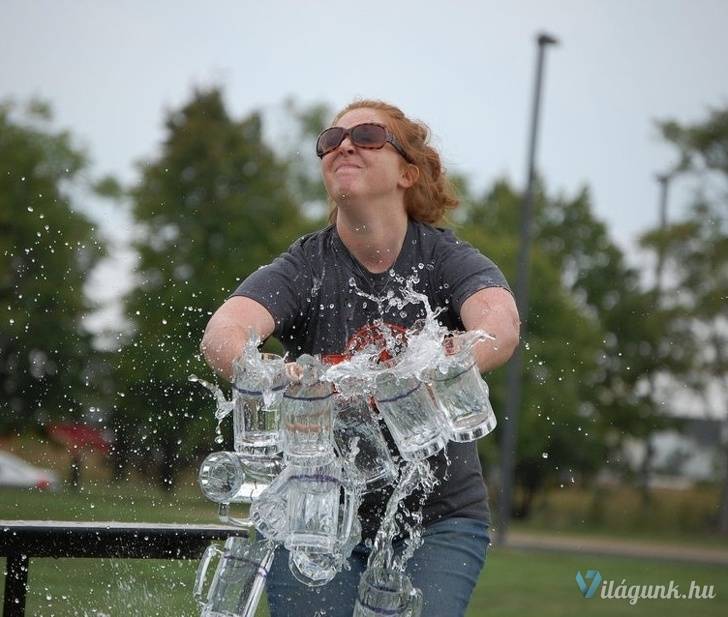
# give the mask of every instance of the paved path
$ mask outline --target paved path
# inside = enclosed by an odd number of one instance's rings
[[[728,549],[697,546],[672,544],[635,540],[616,539],[588,536],[570,536],[559,533],[551,534],[520,532],[510,532],[506,545],[508,548],[519,549],[564,552],[645,558],[715,565],[728,566]]]

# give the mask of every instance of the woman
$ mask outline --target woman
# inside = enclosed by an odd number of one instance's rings
[[[428,128],[407,118],[398,108],[379,101],[359,100],[346,107],[316,141],[324,184],[334,207],[331,226],[297,240],[288,251],[247,278],[210,319],[201,347],[209,364],[230,380],[233,360],[239,355],[252,325],[263,339],[274,334],[294,359],[302,354],[339,354],[375,320],[407,328],[425,315],[423,307],[411,304],[400,309],[368,300],[355,291],[380,297],[399,290],[401,280],[418,273],[414,289],[427,295],[433,308],[445,307],[438,319],[451,330],[484,330],[496,338],[477,344],[475,354],[481,373],[505,364],[518,342],[519,321],[515,303],[502,274],[491,261],[444,229],[433,227],[457,201],[444,174],[438,153],[428,144]],[[474,443],[458,444],[450,442],[445,452],[430,459],[440,483],[423,506],[424,542],[408,563],[407,574],[424,595],[424,616],[463,616],[484,561],[488,542],[489,513],[486,490]],[[365,568],[369,550],[361,543],[350,557],[351,569],[342,571],[326,586],[314,590],[297,582],[288,571],[286,555],[276,557],[267,585],[272,615],[352,615],[359,577]],[[359,512],[365,538],[374,538],[389,492],[385,490],[366,495]],[[417,509],[418,494],[406,501],[409,510]]]

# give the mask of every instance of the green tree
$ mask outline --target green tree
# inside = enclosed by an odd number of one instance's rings
[[[196,91],[189,102],[166,116],[166,135],[158,157],[141,165],[142,179],[130,192],[134,216],[141,228],[135,247],[138,252],[137,286],[125,300],[126,314],[133,327],[122,348],[118,375],[124,386],[114,414],[117,445],[115,470],[121,474],[135,447],[145,462],[145,469],[162,470],[158,477],[170,488],[181,464],[201,442],[211,446],[214,425],[211,399],[187,381],[188,374],[208,371],[200,359],[198,347],[207,320],[240,280],[284,250],[305,228],[296,202],[288,189],[288,166],[263,140],[261,115],[254,113],[239,121],[228,115],[220,89]]]
[[[611,451],[615,456],[622,451],[624,438],[631,437],[643,441],[647,446],[641,474],[644,506],[649,506],[649,476],[651,460],[650,436],[654,432],[673,424],[657,398],[652,384],[659,374],[667,370],[678,372],[683,369],[680,356],[673,351],[670,342],[679,336],[673,312],[660,306],[653,289],[645,288],[638,271],[627,263],[622,252],[609,236],[606,226],[593,215],[588,191],[584,190],[572,200],[546,200],[537,222],[537,235],[544,251],[562,274],[562,284],[583,308],[597,319],[602,330],[602,346],[598,370],[583,382],[584,410],[599,414],[605,426],[604,437],[612,446]]]
[[[710,112],[705,120],[689,125],[681,125],[673,121],[663,122],[660,126],[664,138],[675,146],[681,158],[681,171],[697,180],[699,187],[685,217],[663,229],[656,229],[644,235],[643,244],[657,251],[662,250],[666,256],[667,286],[665,295],[683,327],[682,336],[672,344],[672,352],[689,361],[689,372],[672,376],[691,387],[706,403],[706,411],[713,406],[725,424],[723,435],[728,434],[728,312],[728,168],[728,106]],[[728,534],[728,440],[724,436],[722,444],[722,488],[716,528],[723,534]]]
[[[570,479],[578,470],[586,472],[588,466],[583,459],[585,454],[599,455],[587,444],[595,439],[593,432],[580,417],[579,382],[586,366],[586,373],[595,369],[599,333],[593,319],[584,313],[564,289],[560,280],[560,274],[536,242],[532,257],[529,329],[524,351],[525,361],[523,403],[519,421],[516,468],[516,484],[520,489],[515,514],[519,517],[528,517],[535,494],[548,485]],[[513,285],[515,279],[520,195],[506,182],[499,180],[481,200],[471,200],[459,222],[462,228],[459,234],[497,262]],[[505,369],[487,376],[492,389],[494,407],[505,409]],[[537,208],[543,208],[543,195],[538,195]]]
[[[535,203],[530,301],[525,349],[524,392],[519,427],[516,480],[522,491],[522,501],[516,514],[527,515],[533,495],[545,485],[587,479],[617,455],[626,436],[640,437],[663,420],[648,398],[643,382],[654,367],[650,355],[656,337],[649,295],[640,288],[638,273],[626,264],[623,254],[611,239],[604,224],[593,216],[589,194],[585,189],[572,198],[548,196],[540,185]],[[500,263],[510,281],[514,282],[518,238],[519,194],[506,181],[498,181],[482,200],[472,200],[459,220],[463,227],[462,236]],[[494,401],[501,409],[505,406],[504,370],[489,376],[494,392]]]
[[[0,432],[18,431],[40,425],[49,420],[57,421],[78,418],[88,406],[97,402],[93,386],[97,368],[90,334],[84,329],[84,319],[92,308],[84,293],[84,285],[88,274],[104,251],[88,218],[80,212],[78,200],[74,197],[84,185],[81,179],[88,160],[74,143],[69,133],[52,128],[50,107],[35,101],[23,109],[8,101],[0,104],[0,303],[3,312],[0,341]]]
[[[287,134],[292,136],[292,141],[275,150],[288,161],[289,191],[297,196],[303,212],[312,222],[315,227],[319,228],[327,224],[327,217],[329,210],[326,191],[321,179],[319,158],[315,155],[315,146],[317,137],[334,115],[331,109],[326,105],[321,103],[304,106],[299,105],[292,98],[285,102],[287,123],[286,130]]]

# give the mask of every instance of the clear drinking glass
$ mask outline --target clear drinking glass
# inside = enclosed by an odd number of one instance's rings
[[[356,513],[358,506],[358,500],[352,506],[347,503],[340,504],[339,525],[339,533],[334,552],[327,553],[304,547],[289,551],[289,568],[294,577],[301,582],[311,587],[321,586],[329,582],[342,568],[351,555],[354,548],[361,540],[361,526]],[[353,512],[351,527],[348,528],[347,520]]]
[[[377,419],[374,415],[367,398],[361,397],[347,399],[337,394],[334,403],[334,438],[339,451],[344,459],[353,460],[356,471],[364,484],[363,488],[364,492],[369,492],[393,483],[398,475]],[[353,447],[358,451],[353,457]]]
[[[340,568],[335,554],[310,552],[306,550],[300,550],[294,549],[289,552],[289,569],[293,576],[300,582],[310,587],[318,587],[326,584],[334,578]]]
[[[459,442],[473,441],[489,433],[496,427],[497,420],[489,400],[489,390],[486,382],[482,379],[470,347],[469,348],[448,355],[442,363],[428,372],[427,377],[435,399],[447,421],[449,439]]]
[[[299,382],[291,384],[284,395],[281,407],[281,444],[285,462],[301,466],[321,466],[333,461],[335,457],[333,435],[333,389],[330,383],[319,381],[312,383]]]
[[[393,570],[389,571],[378,568],[370,568],[362,574],[358,588],[358,594],[353,613],[353,617],[381,617],[385,614],[389,617],[419,617],[422,609],[422,595],[420,590],[413,587],[410,580],[405,574]]]
[[[223,551],[216,545],[209,546],[200,561],[193,591],[193,595],[202,608],[201,617],[254,617],[274,555],[273,546],[263,541],[251,542],[249,538],[233,536],[227,538]],[[209,566],[216,556],[220,560],[207,593],[203,591]]]
[[[267,484],[249,478],[238,453],[220,451],[208,455],[201,464],[198,475],[198,483],[203,494],[210,500],[216,503],[250,503],[263,492]]]
[[[284,467],[283,459],[281,453],[271,454],[257,454],[250,449],[237,453],[250,479],[266,485],[273,481],[278,475]]]
[[[440,451],[447,444],[446,426],[443,414],[427,390],[426,384],[414,377],[398,379],[388,371],[377,377],[376,390],[374,397],[376,405],[389,429],[402,457],[406,460],[418,460],[426,458]]]
[[[284,360],[280,355],[269,353],[261,353],[243,357],[234,363],[233,398],[234,443],[236,451],[257,456],[271,455],[280,451],[279,441],[280,409],[281,402],[288,380],[284,370]]]
[[[283,543],[288,533],[288,497],[290,474],[290,468],[285,468],[273,481],[253,502],[250,509],[250,519],[259,533],[271,541]]]
[[[290,475],[288,495],[288,533],[283,545],[289,550],[307,551],[312,554],[328,553],[332,554],[340,551],[343,543],[341,539],[348,539],[356,513],[357,501],[355,493],[344,481],[342,466],[337,460],[327,465],[312,467],[289,466]]]

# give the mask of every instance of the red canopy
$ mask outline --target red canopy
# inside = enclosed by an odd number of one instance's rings
[[[97,450],[107,454],[110,444],[101,430],[85,424],[57,423],[49,427],[48,432],[51,438],[55,441],[64,445],[69,448],[75,447],[79,449]]]

